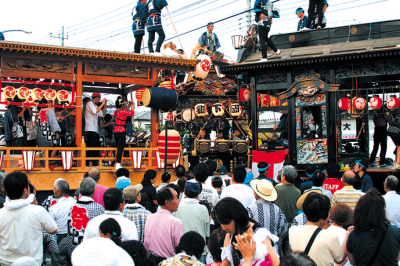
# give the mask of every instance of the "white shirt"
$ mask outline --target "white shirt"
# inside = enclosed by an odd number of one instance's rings
[[[57,223],[52,219],[47,211],[41,206],[33,205],[29,204],[20,208],[10,210],[5,207],[0,210],[0,265],[11,265],[13,261],[23,256],[28,256],[34,258],[37,262],[41,266],[43,254],[43,228],[46,232],[51,233],[57,229]]]
[[[103,117],[103,113],[102,110],[96,113],[97,109],[97,108],[93,102],[94,101],[90,101],[86,104],[85,109],[85,131],[89,131],[98,133],[99,132],[98,127],[98,117]]]
[[[219,200],[219,196],[217,190],[213,187],[209,185],[205,184],[202,184],[202,191],[199,195],[198,198],[202,201],[204,201],[210,204],[211,209],[217,204]]]
[[[334,226],[332,225],[327,228],[326,231],[334,233],[337,236],[341,247],[345,239],[347,232],[346,230],[340,227]],[[351,266],[350,262],[348,259],[347,262],[343,265],[346,266]]]
[[[121,230],[122,241],[134,240],[138,240],[138,235],[136,226],[134,222],[124,217],[120,211],[108,211],[106,210],[103,214],[96,217],[89,221],[85,230],[84,236],[83,240],[85,240],[96,237],[100,237],[99,228],[101,223],[105,220],[109,218],[113,218],[120,224]]]
[[[68,232],[68,228],[67,226],[69,214],[70,214],[72,207],[76,202],[74,198],[67,196],[69,197],[63,197],[58,199],[57,203],[50,207],[49,209],[49,213],[51,217],[57,224],[58,231],[57,234],[67,234]]]
[[[394,225],[400,228],[400,195],[399,195],[394,191],[389,191],[383,196],[385,200],[386,204],[386,214],[392,225]]]
[[[157,192],[168,185],[168,183],[162,183],[159,185],[160,186],[156,188],[156,190]]]
[[[257,202],[254,195],[254,191],[249,187],[243,184],[232,184],[222,191],[221,195],[221,199],[228,197],[231,197],[237,199],[246,208],[250,206],[253,202]]]

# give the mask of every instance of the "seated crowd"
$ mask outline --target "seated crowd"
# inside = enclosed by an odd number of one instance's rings
[[[308,169],[310,186],[301,193],[297,170],[291,165],[284,166],[278,177],[274,179],[268,173],[268,164],[262,161],[258,166],[260,175],[254,178],[252,173],[242,164],[233,167],[232,176],[227,175],[224,165],[218,170],[215,161],[209,160],[194,166],[193,175],[186,173],[184,167],[180,165],[175,169],[176,180],[172,182],[170,173],[163,173],[161,186],[156,189],[157,172],[153,170],[145,171],[142,183],[132,186],[127,169],[121,168],[117,171],[116,188],[108,188],[99,184],[101,173],[94,167],[83,178],[73,197],[69,196],[70,188],[68,182],[61,178],[55,180],[53,193],[39,207],[35,198],[36,189],[24,173],[15,171],[7,175],[0,175],[0,265],[72,265],[76,266],[101,265],[171,266],[176,265],[245,266],[312,265],[398,265],[400,257],[400,197],[396,192],[399,179],[391,175],[386,178],[384,188],[387,193],[383,196],[372,184],[368,190],[362,191],[366,183],[351,171],[344,172],[341,178],[343,186],[335,191],[322,188],[326,179],[333,178],[338,182],[339,172],[337,165],[330,164],[325,168]]]

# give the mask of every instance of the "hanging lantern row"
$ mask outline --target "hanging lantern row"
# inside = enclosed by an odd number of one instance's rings
[[[65,90],[56,91],[53,89],[48,89],[44,91],[39,88],[35,88],[30,90],[26,87],[21,87],[17,90],[11,86],[5,87],[3,92],[5,99],[14,99],[16,95],[19,99],[24,100],[28,103],[38,103],[43,97],[49,101],[53,101],[57,98],[59,102],[63,102],[68,101],[69,96],[69,92]]]
[[[277,97],[266,94],[257,94],[257,105],[261,105],[261,107],[273,107],[282,106],[282,102],[280,98],[281,97]]]
[[[395,95],[391,95],[387,101],[386,100],[386,105],[390,110],[394,110],[399,108],[400,102],[398,98],[397,99]],[[383,106],[383,102],[381,98],[380,98],[376,95],[374,95],[369,101],[371,108],[375,110],[379,109]],[[362,110],[365,109],[367,103],[365,99],[361,97],[358,97],[353,100],[353,107],[358,110]],[[338,105],[339,109],[344,110],[348,110],[350,109],[351,101],[349,98],[341,98],[338,103]]]

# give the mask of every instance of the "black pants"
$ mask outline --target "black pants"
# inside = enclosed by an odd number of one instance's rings
[[[380,157],[380,165],[384,164],[385,163],[385,159],[387,148],[387,131],[386,127],[375,127],[374,138],[374,144],[370,159],[370,163],[374,162],[378,151],[379,145],[381,146]]]
[[[158,30],[149,32],[148,47],[150,53],[152,53],[154,52],[153,47],[153,43],[155,39],[155,34],[157,31],[158,37],[159,35],[156,47],[156,52],[160,52],[161,47],[163,42],[164,42],[165,38],[165,34],[163,28],[159,29]]]
[[[267,58],[267,44],[271,47],[274,52],[277,52],[277,49],[274,43],[268,38],[268,34],[270,30],[270,28],[264,26],[258,25],[258,31],[260,44],[262,51],[262,58],[265,59]]]
[[[90,131],[86,131],[87,140],[86,141],[86,147],[100,147],[100,145],[99,134],[95,132]],[[98,157],[99,155],[99,151],[87,151],[86,153],[86,157]],[[92,161],[92,165],[94,166],[98,166],[98,161],[96,160],[87,160],[86,162]]]
[[[126,132],[116,132],[118,133],[114,133],[114,136],[117,148],[116,159],[116,163],[121,163],[121,160],[125,145],[126,137]]]
[[[141,47],[144,34],[138,34],[140,35],[136,35],[134,36],[135,40],[134,51],[136,53],[140,53],[140,49]]]
[[[312,27],[311,26],[311,23],[313,19],[315,11],[315,7],[317,6],[318,24],[319,25],[314,25],[315,28],[317,28],[317,26],[321,26],[322,29],[323,13],[324,0],[311,0],[309,1],[308,18],[306,26],[308,28]]]

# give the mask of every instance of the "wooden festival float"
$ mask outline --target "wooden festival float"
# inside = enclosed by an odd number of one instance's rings
[[[197,63],[195,60],[105,51],[9,42],[0,41],[0,71],[1,93],[0,103],[6,106],[10,105],[49,108],[66,108],[71,110],[70,115],[74,121],[76,130],[72,135],[75,147],[0,147],[1,169],[10,172],[16,170],[24,171],[39,191],[53,191],[53,183],[57,178],[62,177],[69,182],[71,189],[76,189],[85,172],[90,169],[86,165],[86,160],[97,159],[101,161],[98,168],[101,172],[101,183],[110,187],[115,186],[115,171],[113,167],[102,165],[104,161],[114,160],[114,157],[86,157],[86,151],[90,150],[112,152],[117,148],[87,148],[82,135],[82,94],[95,92],[122,95],[126,95],[144,87],[151,88],[156,84],[160,71],[177,71],[190,72],[194,70]],[[157,105],[161,103],[161,99],[151,96],[151,111],[151,136],[147,134],[149,147],[139,147],[134,143],[125,149],[125,155],[123,159],[123,165],[131,171],[132,184],[138,183],[142,180],[144,172],[148,169],[156,169],[161,174],[163,170],[162,157],[162,148],[159,144],[159,109]],[[50,170],[49,162],[53,160],[62,161],[63,167],[56,167]],[[50,158],[49,153],[55,150],[61,151],[61,158]],[[178,150],[179,159],[175,158],[176,163],[182,163],[180,144]],[[46,104],[39,103],[42,96],[49,100]],[[49,132],[44,130],[45,134],[50,137]],[[43,127],[48,128],[45,123]]]
[[[352,168],[356,159],[369,158],[369,121],[375,113],[390,113],[394,115],[400,114],[398,107],[400,87],[400,20],[380,22],[322,29],[317,31],[299,32],[270,36],[276,46],[283,52],[279,55],[268,53],[268,62],[258,63],[261,58],[261,53],[257,51],[257,40],[255,32],[250,30],[240,48],[237,63],[222,68],[222,73],[241,75],[242,81],[251,89],[251,117],[256,117],[265,111],[280,112],[288,110],[288,129],[275,131],[271,128],[260,128],[257,118],[252,120],[251,128],[253,135],[261,137],[262,133],[271,133],[288,130],[289,141],[287,162],[301,169],[310,164],[323,164],[332,162]],[[264,145],[254,137],[252,141],[253,150],[259,150],[263,148],[272,151],[276,150],[271,140],[264,140]],[[375,167],[367,170],[374,178],[381,172],[388,172],[390,167]],[[381,180],[374,179],[376,187],[382,188]],[[269,100],[275,98],[275,105],[270,105]],[[280,101],[287,101],[287,104],[279,104]],[[264,95],[268,95],[264,103]]]

